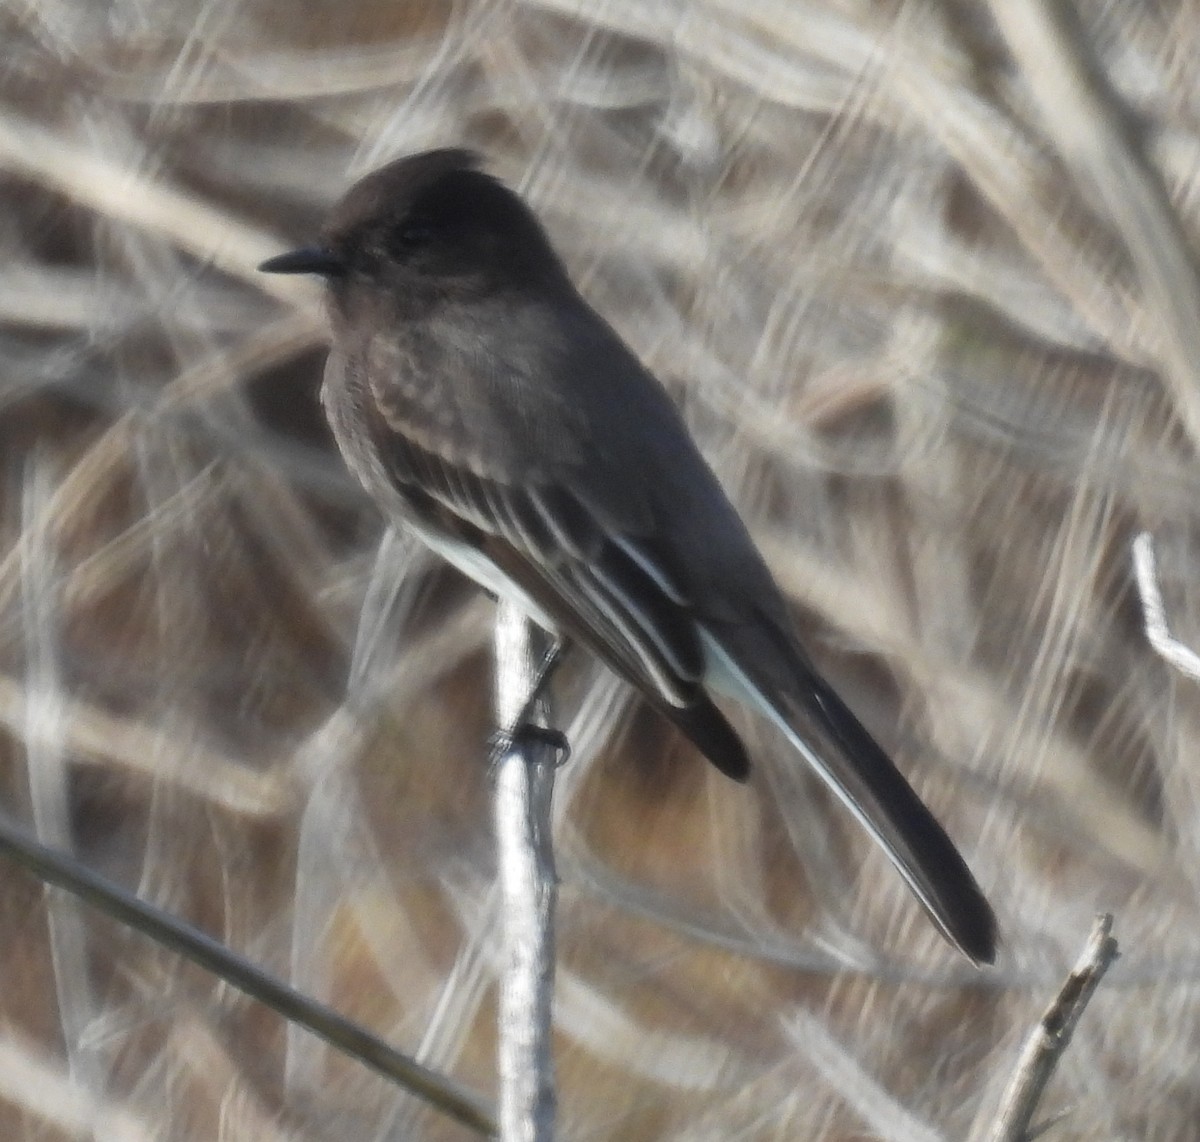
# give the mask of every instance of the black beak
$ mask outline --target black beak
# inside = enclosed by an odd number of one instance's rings
[[[342,274],[345,269],[344,263],[334,252],[322,247],[307,247],[272,257],[259,265],[258,270],[262,272],[288,274],[314,274],[326,277],[333,277]]]

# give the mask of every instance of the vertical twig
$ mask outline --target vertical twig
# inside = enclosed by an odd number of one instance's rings
[[[550,1039],[554,968],[554,915],[557,890],[551,836],[551,803],[555,765],[547,746],[517,742],[497,761],[495,779],[495,821],[502,906],[502,967],[499,1008],[500,1137],[506,1142],[546,1142],[553,1137],[556,1104]],[[496,637],[496,709],[501,732],[517,729],[536,683],[537,660],[530,623],[515,605],[502,601],[498,610]]]
[[[1102,978],[1119,953],[1117,942],[1111,935],[1112,915],[1098,915],[1085,949],[1054,1000],[1027,1041],[1002,1101],[1001,1110],[990,1137],[990,1142],[1026,1142],[1031,1136],[1031,1123],[1046,1087],[1061,1057],[1069,1045],[1076,1025]]]

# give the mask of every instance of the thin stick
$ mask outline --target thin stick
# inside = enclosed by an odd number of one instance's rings
[[[1118,955],[1117,941],[1111,936],[1112,914],[1102,914],[1097,918],[1085,949],[1057,995],[1028,1039],[1003,1099],[1001,1111],[990,1138],[990,1142],[1026,1142],[1037,1134],[1031,1131],[1031,1123],[1046,1087],[1061,1057],[1069,1045],[1076,1025],[1101,980]]]
[[[1152,536],[1147,532],[1142,532],[1135,539],[1133,545],[1133,557],[1136,581],[1142,605],[1146,635],[1153,649],[1172,666],[1192,679],[1200,679],[1200,655],[1171,634],[1159,585]]]
[[[553,1138],[556,1105],[551,1040],[554,963],[554,915],[557,891],[551,835],[551,802],[555,769],[550,747],[531,743],[517,731],[537,679],[538,655],[533,651],[530,623],[514,604],[500,601],[496,632],[496,708],[501,731],[513,731],[510,740],[515,743],[495,764],[495,818],[503,923],[499,1015],[500,1134],[504,1142],[546,1142]]]
[[[194,927],[144,902],[139,897],[101,877],[72,858],[40,844],[0,814],[0,853],[35,873],[43,881],[61,887],[111,917],[191,961],[334,1046],[479,1133],[493,1136],[496,1127],[480,1097],[401,1053],[351,1021],[287,985]]]

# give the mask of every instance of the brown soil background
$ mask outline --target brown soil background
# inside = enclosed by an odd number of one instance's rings
[[[1187,299],[1145,284],[1155,236],[1122,234],[1103,190],[1060,158],[1032,85],[980,3],[819,0],[337,2],[9,0],[0,9],[0,777],[4,808],[41,836],[480,1090],[493,1093],[496,912],[484,742],[489,731],[489,603],[403,538],[380,545],[383,523],[341,471],[315,404],[325,336],[316,288],[254,273],[259,260],[303,241],[350,180],[397,153],[466,142],[537,206],[582,288],[672,389],[716,469],[748,516],[816,656],[947,823],[996,904],[1006,942],[997,968],[976,973],[944,946],[881,858],[762,728],[742,720],[761,765],[748,791],[720,778],[586,660],[560,680],[558,710],[576,748],[555,801],[562,894],[556,1018],[562,1136],[571,1139],[961,1139],[990,1119],[1022,1035],[1076,955],[1097,909],[1114,909],[1124,955],[1089,1012],[1046,1100],[1056,1139],[1195,1139],[1200,1113],[1200,687],[1149,648],[1131,566],[1132,538],[1151,531],[1173,632],[1200,646],[1200,483],[1190,361],[1172,355],[1172,310]],[[17,1139],[446,1139],[465,1132],[177,958],[7,865],[0,867],[0,1137]],[[1200,7],[1192,0],[1089,4],[1079,33],[1124,105],[1192,248],[1200,248]]]

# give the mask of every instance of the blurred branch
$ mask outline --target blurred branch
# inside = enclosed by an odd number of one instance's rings
[[[1136,536],[1133,545],[1133,557],[1136,583],[1142,605],[1147,639],[1155,651],[1169,664],[1192,679],[1200,679],[1200,655],[1171,635],[1165,615],[1165,609],[1159,585],[1152,537],[1147,531]]]
[[[990,0],[991,10],[1040,107],[1048,132],[1063,157],[1096,188],[1138,271],[1147,312],[1156,330],[1164,376],[1192,442],[1200,445],[1200,274],[1159,172],[1148,159],[1128,111],[1107,80],[1084,35],[1075,11],[1067,0]]]
[[[1085,949],[1055,999],[1046,1010],[1038,1026],[1029,1037],[1003,1099],[1001,1111],[990,1137],[990,1142],[1027,1142],[1041,1132],[1030,1127],[1045,1089],[1060,1059],[1070,1044],[1075,1027],[1105,974],[1118,955],[1117,941],[1111,937],[1113,919],[1111,914],[1101,914],[1097,918]]]
[[[158,235],[192,257],[281,300],[314,309],[318,293],[313,284],[292,280],[270,281],[252,268],[279,249],[281,243],[265,230],[239,220],[195,194],[172,184],[152,160],[146,159],[141,170],[134,164],[139,155],[131,142],[128,156],[98,148],[85,137],[69,138],[9,109],[0,118],[0,170],[21,172],[106,217]]]
[[[506,749],[497,762],[495,778],[495,821],[502,906],[503,946],[499,1017],[500,1126],[503,1142],[546,1142],[553,1137],[556,1106],[551,1038],[554,973],[554,919],[557,891],[551,832],[551,806],[555,765],[548,746],[533,742],[522,732],[530,707],[547,675],[547,665],[537,670],[531,625],[517,606],[501,600],[498,611],[496,634],[496,708],[501,734],[510,734]]]
[[[478,1096],[405,1055],[333,1010],[298,992],[197,929],[141,900],[136,895],[104,879],[72,858],[41,844],[0,814],[0,852],[45,881],[61,887],[121,923],[140,932],[259,1001],[478,1133],[488,1135],[496,1133],[491,1115]]]

